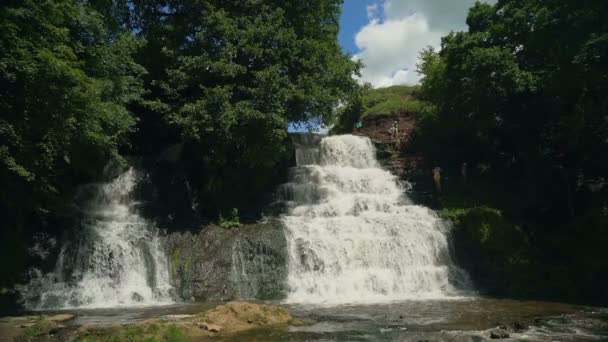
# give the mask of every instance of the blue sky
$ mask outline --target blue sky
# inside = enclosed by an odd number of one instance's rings
[[[417,84],[421,77],[415,72],[419,52],[428,45],[439,49],[441,37],[452,31],[466,30],[466,15],[470,7],[474,5],[475,0],[344,0],[340,24],[339,41],[344,51],[350,54],[356,59],[361,60],[365,66],[362,72],[362,81],[371,83],[375,87],[384,87],[399,84]],[[481,0],[494,4],[497,0]]]
[[[344,51],[350,54],[353,54],[359,51],[355,44],[355,36],[363,26],[364,26],[369,22],[367,14],[366,7],[378,2],[377,0],[345,0],[342,9],[342,13],[340,23],[339,41]]]

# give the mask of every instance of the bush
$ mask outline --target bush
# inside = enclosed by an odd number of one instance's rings
[[[237,208],[233,208],[227,217],[221,214],[219,216],[219,225],[224,228],[228,229],[236,227],[238,227],[241,225],[239,217],[239,212]]]
[[[454,223],[458,256],[459,260],[466,266],[477,285],[484,290],[492,293],[516,296],[525,296],[537,290],[539,281],[537,269],[530,254],[531,248],[526,235],[520,227],[506,220],[498,209],[482,206],[477,207],[444,209],[439,212],[441,216],[450,220]]]

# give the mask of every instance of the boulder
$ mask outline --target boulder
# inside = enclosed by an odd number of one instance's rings
[[[208,311],[201,316],[199,326],[203,327],[206,326],[206,330],[213,331],[210,329],[219,327],[221,331],[233,332],[260,327],[278,325],[285,325],[292,321],[292,317],[286,309],[280,306],[242,302],[230,302]]]
[[[200,327],[205,330],[216,333],[220,332],[222,330],[222,326],[216,324],[206,323],[208,322],[204,322],[199,324]]]
[[[500,339],[507,338],[510,336],[507,330],[500,328],[495,328],[497,329],[492,329],[490,332],[490,338],[493,339]]]
[[[65,322],[71,320],[75,318],[75,315],[69,314],[59,314],[57,315],[49,316],[47,319],[47,320],[58,323],[59,322]]]

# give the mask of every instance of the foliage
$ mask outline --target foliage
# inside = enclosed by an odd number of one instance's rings
[[[49,335],[52,331],[58,330],[57,323],[47,320],[44,316],[39,316],[34,323],[34,325],[25,328],[22,335],[18,336],[15,340],[18,342],[23,342],[50,341],[51,339]]]
[[[236,206],[245,209],[260,202],[259,197],[285,176],[280,172],[291,157],[287,135],[287,123],[303,123],[311,121],[330,122],[335,114],[333,108],[357,86],[351,75],[357,70],[357,65],[341,52],[336,39],[341,0],[327,0],[311,2],[266,0],[229,2],[213,0],[198,1],[133,1],[135,21],[132,25],[147,42],[141,60],[149,72],[145,80],[149,92],[143,105],[136,110],[140,115],[139,132],[135,139],[140,153],[156,154],[173,142],[184,140],[187,145],[187,169],[206,217],[217,217],[218,213]]]
[[[364,118],[369,115],[389,115],[396,114],[415,113],[420,109],[421,103],[415,98],[418,90],[418,86],[412,86],[400,85],[385,88],[373,89],[368,89],[363,93],[362,100],[365,110],[363,111],[362,118]]]
[[[238,227],[241,225],[239,217],[239,212],[237,208],[234,208],[230,211],[229,215],[225,216],[221,214],[219,216],[219,225],[224,228],[228,229]]]
[[[93,329],[79,335],[77,340],[85,342],[112,342],[116,341],[149,342],[177,342],[190,340],[187,331],[181,327],[174,324],[167,324],[163,322],[157,323],[146,323],[116,328]]]
[[[287,134],[288,123],[304,123],[312,120],[330,122],[335,114],[334,107],[358,87],[352,77],[359,65],[342,53],[337,41],[338,23],[341,0],[302,1],[140,0],[57,0],[9,0],[0,9],[0,185],[0,212],[4,218],[0,239],[0,256],[15,261],[3,270],[0,285],[12,285],[29,261],[26,253],[28,242],[34,232],[49,231],[54,235],[72,227],[69,201],[82,183],[104,179],[104,166],[122,164],[126,155],[140,155],[157,167],[159,156],[168,150],[180,152],[175,168],[186,185],[190,203],[202,219],[215,220],[219,213],[237,207],[244,217],[253,217],[275,185],[283,180],[292,155]]]
[[[17,261],[7,269],[7,276],[2,276],[2,281],[11,281],[17,274],[10,269],[21,266],[25,235],[23,229],[35,230],[50,213],[63,205],[67,196],[77,184],[97,178],[109,160],[122,160],[118,151],[136,122],[127,109],[127,105],[137,100],[143,91],[141,78],[145,70],[131,58],[141,44],[129,31],[118,30],[110,31],[99,14],[81,2],[71,1],[11,1],[0,8],[0,124],[0,185],[3,190],[0,196],[0,212],[4,218],[2,233],[2,256],[8,260],[12,258]]]
[[[414,115],[418,116],[429,111],[430,104],[420,100],[418,94],[420,89],[419,86],[413,86],[401,85],[375,89],[367,85],[362,87],[351,95],[340,110],[335,122],[333,132],[343,133],[352,132],[356,123],[361,120],[365,121],[366,118],[390,115]]]
[[[576,296],[586,296],[608,300],[608,293],[588,276],[608,269],[605,256],[600,251],[606,231],[601,226],[608,216],[608,184],[604,176],[608,173],[608,123],[606,119],[608,101],[604,95],[608,89],[608,53],[607,44],[608,24],[603,19],[608,13],[608,2],[514,1],[501,0],[495,5],[477,3],[470,11],[467,21],[469,32],[454,32],[443,38],[440,52],[429,49],[423,51],[418,69],[423,75],[420,97],[434,104],[434,110],[424,114],[418,122],[417,146],[424,151],[434,163],[446,169],[458,170],[463,161],[470,166],[473,188],[479,179],[490,184],[494,191],[511,199],[510,203],[497,207],[509,209],[509,221],[526,223],[521,228],[529,239],[529,250],[539,252],[533,257],[543,265],[552,280],[565,280],[555,275],[567,269],[570,277],[587,280],[572,284],[572,291],[565,286],[553,291],[571,294],[584,287]],[[596,240],[578,240],[581,230]],[[476,238],[483,244],[485,232]],[[485,223],[476,222],[481,233]],[[599,252],[587,253],[588,248]]]

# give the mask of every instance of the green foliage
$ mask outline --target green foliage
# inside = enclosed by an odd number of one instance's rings
[[[24,341],[42,341],[47,340],[49,333],[53,330],[57,329],[57,324],[51,321],[43,319],[39,319],[33,326],[25,328],[22,336],[17,340]]]
[[[586,289],[573,296],[608,300],[608,295],[589,275],[608,268],[605,254],[582,251],[602,249],[604,232],[600,232],[608,213],[608,191],[608,184],[604,175],[608,174],[608,123],[605,119],[608,103],[604,95],[608,90],[607,36],[608,24],[603,19],[608,13],[608,4],[604,2],[504,1],[491,5],[477,3],[468,14],[469,32],[454,32],[443,38],[440,53],[430,49],[423,51],[418,69],[423,75],[420,98],[433,104],[433,108],[419,117],[415,144],[436,164],[447,170],[458,170],[464,161],[469,165],[469,198],[474,195],[476,186],[483,182],[487,194],[495,193],[510,200],[502,201],[486,196],[491,202],[476,201],[475,206],[461,206],[465,211],[457,215],[472,239],[484,250],[502,260],[502,264],[538,262],[548,274],[546,278],[565,285],[551,288],[555,293],[572,295],[576,290],[568,289],[563,280],[572,277],[587,280],[570,284],[573,289]],[[504,249],[493,243],[493,236],[509,240],[515,226],[524,233],[527,242],[506,243]],[[509,213],[507,221],[521,224],[502,224],[499,213],[472,208],[487,203]],[[582,229],[589,240],[580,240]],[[462,195],[468,196],[464,189],[456,189]]]
[[[0,249],[3,257],[22,261],[23,229],[36,230],[49,212],[60,210],[67,196],[77,184],[99,178],[104,166],[111,160],[122,161],[118,151],[135,124],[134,118],[127,109],[127,105],[137,100],[143,92],[141,77],[145,70],[133,60],[133,55],[142,44],[130,32],[121,30],[109,31],[98,13],[81,2],[71,1],[39,1],[26,0],[10,2],[0,8],[0,125],[0,185],[3,190],[0,196],[0,212],[4,218]],[[4,281],[9,281],[19,273],[11,271],[11,266],[7,268],[8,275],[0,277]]]
[[[457,227],[465,230],[466,234],[483,248],[494,253],[509,253],[516,249],[526,250],[527,244],[525,235],[515,226],[508,223],[498,209],[486,207],[474,207],[470,208],[460,208],[442,209],[439,214],[445,218],[451,219]],[[511,256],[504,259],[511,259]]]
[[[287,134],[288,123],[331,122],[336,114],[334,108],[358,88],[352,76],[360,67],[341,51],[337,39],[341,0],[302,1],[290,0],[233,1],[205,0],[195,1],[17,0],[8,2],[0,8],[0,181],[0,213],[5,219],[0,237],[0,256],[15,261],[2,270],[0,285],[12,285],[28,262],[26,243],[35,231],[50,231],[55,235],[69,226],[69,201],[80,184],[102,179],[105,165],[124,165],[123,155],[141,155],[152,161],[172,146],[180,145],[181,159],[175,161],[180,173],[187,180],[188,196],[198,203],[198,216],[204,220],[216,220],[218,214],[237,206],[246,218],[254,217],[273,187],[284,179],[292,154]],[[233,214],[226,221],[228,225],[238,224]]]
[[[340,110],[333,129],[334,132],[343,133],[352,132],[357,121],[372,117],[390,115],[411,115],[420,116],[430,111],[431,105],[427,102],[419,100],[418,94],[420,89],[419,86],[409,86],[403,85],[374,89],[367,85],[351,95],[346,103]]]
[[[415,113],[419,111],[422,103],[415,98],[418,91],[418,86],[411,86],[401,85],[399,86],[393,86],[385,88],[373,89],[366,89],[363,94],[362,99],[364,109],[362,117],[378,115],[387,115],[398,114]]]
[[[120,342],[124,341],[135,342],[174,342],[189,341],[188,332],[174,324],[167,324],[163,322],[158,323],[148,323],[115,328],[93,329],[79,335],[76,341],[89,342]]]
[[[237,208],[233,208],[227,216],[225,216],[221,214],[219,216],[219,225],[224,228],[228,229],[238,227],[241,225],[239,216],[239,212]]]
[[[526,234],[520,228],[507,220],[498,209],[482,206],[481,207],[447,208],[440,211],[440,216],[451,220],[454,224],[459,242],[459,251],[460,259],[466,262],[468,271],[472,274],[480,287],[491,291],[519,297],[534,293],[540,280],[538,264],[534,260]]]
[[[236,206],[246,208],[260,202],[258,198],[284,176],[279,173],[291,156],[287,135],[287,123],[330,122],[335,114],[333,108],[357,87],[352,75],[358,66],[341,52],[336,39],[341,0],[327,0],[311,2],[266,0],[229,2],[212,0],[198,1],[133,1],[134,14],[138,19],[134,26],[147,41],[141,60],[149,72],[146,82],[150,91],[141,107],[137,144],[143,153],[157,154],[172,141],[184,140],[188,146],[188,168],[201,203],[207,204],[202,209],[206,217],[217,217],[218,213]]]

